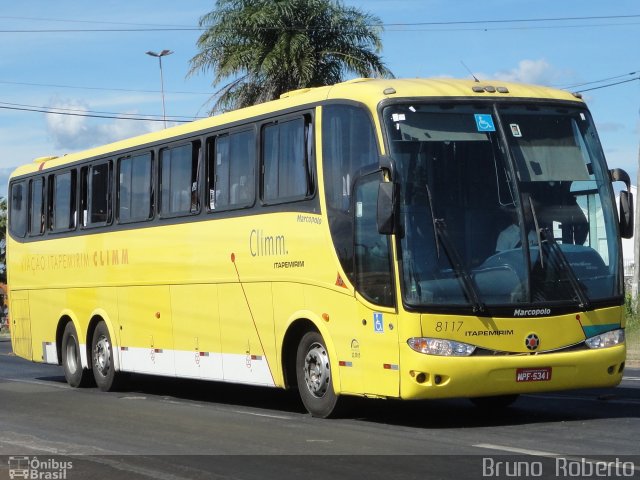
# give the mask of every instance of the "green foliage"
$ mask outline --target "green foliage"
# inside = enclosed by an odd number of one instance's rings
[[[243,107],[278,98],[282,93],[302,88],[330,85],[343,81],[348,72],[363,77],[393,77],[378,55],[382,47],[380,36],[382,29],[380,19],[355,8],[343,6],[338,0],[217,0],[215,9],[200,19],[200,26],[208,27],[196,43],[200,52],[191,59],[190,75],[199,72],[213,71],[213,87],[228,82],[218,91],[219,96],[211,112]]]
[[[0,238],[5,238],[6,234],[7,216],[7,202],[6,198],[1,198],[0,201]]]
[[[6,282],[6,238],[7,216],[7,201],[5,197],[0,200],[0,282]]]
[[[631,296],[627,294],[625,300],[625,313],[627,325],[627,330],[640,330],[640,312],[638,312],[638,304],[637,300],[634,301]]]

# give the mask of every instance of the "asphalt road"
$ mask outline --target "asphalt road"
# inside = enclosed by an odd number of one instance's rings
[[[514,472],[542,478],[588,477],[588,468],[608,468],[609,478],[640,478],[640,369],[627,369],[622,384],[618,388],[523,396],[510,409],[486,415],[464,400],[410,402],[362,400],[355,403],[350,417],[334,420],[315,419],[306,414],[295,394],[273,389],[150,377],[134,376],[128,391],[107,393],[92,389],[71,389],[65,382],[61,367],[31,363],[12,355],[9,339],[0,339],[0,479],[9,477],[10,467],[16,467],[17,458],[38,459],[34,466],[48,474],[64,471],[66,479],[99,478],[181,479],[185,478],[276,479],[402,478],[433,479],[497,477],[505,478]]]

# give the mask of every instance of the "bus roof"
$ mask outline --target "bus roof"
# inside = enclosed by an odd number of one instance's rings
[[[499,98],[549,99],[582,102],[579,98],[568,92],[547,87],[494,80],[478,82],[471,80],[464,80],[443,78],[437,79],[374,79],[358,78],[330,86],[303,89],[283,94],[280,99],[225,113],[146,134],[126,139],[58,157],[39,157],[29,164],[19,167],[12,173],[12,177],[30,173],[40,169],[55,167],[87,158],[106,156],[131,148],[140,147],[176,137],[180,137],[219,126],[307,104],[312,104],[331,99],[347,99],[363,103],[373,108],[382,100],[388,98],[415,98],[419,97],[454,98]]]

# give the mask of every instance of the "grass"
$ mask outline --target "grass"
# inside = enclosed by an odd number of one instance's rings
[[[640,306],[636,306],[636,312],[633,308],[630,297],[627,297],[626,308],[626,328],[627,358],[627,365],[631,367],[640,367],[640,310]]]

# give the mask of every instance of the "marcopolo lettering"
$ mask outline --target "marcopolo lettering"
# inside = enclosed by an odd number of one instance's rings
[[[542,308],[538,309],[515,309],[513,315],[517,317],[536,316],[551,315],[551,309],[547,308]]]

